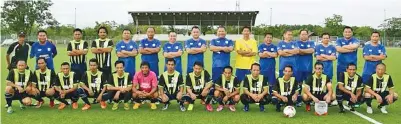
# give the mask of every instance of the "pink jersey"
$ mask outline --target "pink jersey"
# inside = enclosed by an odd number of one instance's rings
[[[157,82],[157,77],[155,73],[151,71],[149,73],[146,77],[143,75],[142,71],[139,71],[138,73],[137,71],[134,77],[132,82],[134,83],[132,84],[139,84],[139,90],[142,91],[149,92],[147,93],[151,92],[152,88],[156,87],[158,86]]]

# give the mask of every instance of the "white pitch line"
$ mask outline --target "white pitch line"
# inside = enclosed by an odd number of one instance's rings
[[[348,106],[344,106],[345,109],[362,118],[374,124],[382,124],[382,123],[375,120],[371,118],[360,113],[356,111],[350,111],[350,108]]]

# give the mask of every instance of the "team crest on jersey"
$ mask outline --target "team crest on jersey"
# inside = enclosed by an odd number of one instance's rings
[[[331,49],[330,51],[329,49],[328,53],[332,53]]]
[[[42,49],[38,49],[38,51],[42,51]]]
[[[125,48],[125,46],[121,46],[121,48]]]
[[[320,49],[321,52],[325,51],[323,50],[325,49]]]
[[[190,45],[193,45],[193,43],[190,43]]]
[[[370,50],[369,48],[369,52],[372,52],[371,48]]]
[[[291,48],[295,48],[294,44],[293,46],[292,44]]]
[[[382,53],[382,51],[380,50],[377,51],[380,53]]]
[[[267,48],[263,48],[263,50],[267,50]]]
[[[218,40],[215,42],[220,43],[220,41]]]
[[[175,46],[175,49],[178,49],[178,46]]]
[[[153,47],[157,46],[155,45],[157,44],[152,44]]]
[[[47,48],[47,51],[51,51],[51,48]]]
[[[226,39],[225,43],[228,44],[228,41]]]
[[[305,45],[301,44],[302,47]]]
[[[148,46],[148,44],[145,44],[145,46]]]
[[[274,48],[271,48],[272,53],[274,50]]]
[[[133,48],[132,44],[131,46],[130,44],[130,48]]]
[[[169,46],[166,48],[170,49],[172,47]]]
[[[309,48],[310,46],[308,43],[307,47]]]
[[[286,47],[286,45],[282,45],[282,47]]]
[[[201,43],[198,43],[198,46],[201,46]]]

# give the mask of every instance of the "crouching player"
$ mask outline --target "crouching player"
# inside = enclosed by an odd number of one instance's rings
[[[356,65],[352,63],[351,63],[347,65],[346,72],[340,73],[338,83],[336,90],[338,104],[340,109],[340,113],[345,113],[343,103],[342,101],[344,100],[348,101],[348,105],[351,106],[350,112],[351,111],[355,111],[355,106],[353,105],[361,103],[363,100],[362,93],[363,89],[362,82],[362,77],[357,74],[356,73]]]
[[[116,72],[111,75],[107,81],[108,81],[108,84],[105,85],[105,90],[107,90],[107,94],[109,98],[109,99],[113,99],[114,103],[112,109],[113,110],[117,110],[119,106],[120,101],[123,100],[125,110],[129,110],[129,103],[128,103],[131,98],[132,94],[132,82],[131,84],[132,79],[127,72],[124,71],[124,62],[120,60],[119,60],[115,62],[115,66]]]
[[[284,74],[283,77],[279,78],[277,78],[276,83],[272,91],[273,91],[273,95],[277,97],[279,102],[280,103],[276,103],[276,111],[278,112],[282,111],[280,109],[282,104],[293,106],[295,101],[297,101],[298,96],[299,92],[298,83],[296,83],[296,80],[294,76],[293,78],[293,70],[292,66],[288,65],[284,67],[283,74]]]
[[[185,108],[183,104],[184,104],[182,98],[184,90],[184,86],[183,79],[182,75],[177,71],[175,70],[176,62],[173,58],[169,58],[166,62],[167,62],[166,67],[167,67],[167,71],[161,74],[160,78],[159,79],[159,91],[161,102],[165,104],[162,110],[167,110],[170,104],[170,101],[176,99],[180,106],[180,110],[185,112]]]
[[[152,71],[150,71],[151,67],[148,61],[143,61],[140,66],[141,70],[135,74],[134,78],[132,82],[133,83],[133,87],[132,92],[133,90],[133,96],[135,103],[133,107],[133,109],[138,109],[141,104],[140,103],[145,100],[150,100],[151,103],[150,104],[152,110],[158,109],[155,103],[157,101],[158,95],[157,91],[158,85],[156,73]],[[158,65],[153,65],[156,66]]]
[[[47,65],[45,59],[46,58],[40,57],[37,60],[37,65],[39,69],[38,69],[34,72],[36,77],[36,81],[34,82],[37,82],[36,86],[38,89],[40,93],[39,94],[35,96],[35,98],[38,102],[36,106],[36,108],[40,108],[43,104],[44,102],[43,97],[48,97],[50,100],[49,106],[52,108],[54,107],[54,99],[53,97],[55,93],[54,84],[56,80],[55,79],[57,78],[55,72],[47,68]]]
[[[387,114],[386,105],[388,105],[394,103],[398,98],[398,94],[394,92],[394,85],[391,76],[388,74],[386,74],[386,65],[383,63],[379,63],[376,67],[376,73],[371,76],[371,77],[365,86],[365,97],[367,106],[367,113],[372,114],[373,112],[371,105],[372,99],[373,98],[375,98],[379,104],[378,108],[380,108],[382,113],[383,113]]]
[[[245,112],[249,111],[249,103],[259,103],[259,107],[261,112],[265,111],[264,106],[264,105],[270,103],[271,99],[268,93],[269,93],[269,89],[268,80],[267,78],[260,74],[260,65],[257,63],[255,63],[251,65],[251,73],[250,75],[246,75],[246,77],[244,80],[244,94],[241,95],[241,101],[244,105],[243,109]]]
[[[59,105],[58,109],[61,110],[63,110],[69,103],[64,99],[71,99],[72,103],[72,107],[73,109],[77,109],[78,108],[78,104],[77,102],[79,97],[76,91],[78,86],[79,81],[78,76],[77,74],[71,71],[70,70],[70,64],[67,62],[63,62],[61,65],[61,72],[58,73],[56,77],[55,87],[56,91],[55,96],[56,99],[61,102]]]
[[[227,66],[223,68],[223,74],[216,80],[215,84],[215,88],[214,95],[217,100],[219,103],[219,105],[216,111],[220,111],[223,110],[224,106],[224,105],[228,105],[228,107],[230,110],[231,111],[236,111],[235,106],[235,104],[239,102],[240,98],[240,94],[239,96],[240,90],[239,91],[240,86],[240,82],[236,77],[232,75],[233,69],[231,66]]]

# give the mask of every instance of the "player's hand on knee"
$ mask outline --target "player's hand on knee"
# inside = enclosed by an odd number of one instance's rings
[[[376,99],[378,103],[382,103],[383,100],[381,96],[379,94],[378,96],[377,94]]]
[[[389,104],[392,104],[393,102],[393,96],[391,95],[387,95],[385,99],[386,99]]]
[[[18,86],[17,88],[19,91],[19,93],[23,93],[24,91],[24,89],[22,87]]]
[[[88,92],[90,96],[93,96],[94,94],[94,92],[90,90],[89,92]]]
[[[288,98],[286,97],[282,97],[282,101],[284,102],[288,102]]]
[[[297,95],[293,95],[292,97],[292,101],[296,101],[298,96]]]
[[[208,95],[206,94],[208,93],[204,90],[205,91],[202,91],[201,95],[204,96]]]
[[[320,102],[319,101],[319,99],[315,97],[312,97],[312,100],[316,103]]]
[[[226,95],[223,99],[223,101],[228,101],[229,97],[227,96]]]

